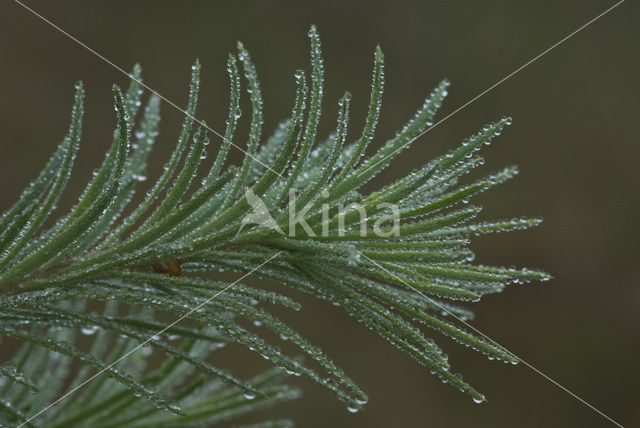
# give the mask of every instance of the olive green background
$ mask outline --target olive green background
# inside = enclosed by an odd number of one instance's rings
[[[556,277],[548,283],[512,287],[477,304],[475,326],[525,360],[625,426],[639,426],[640,288],[638,262],[639,178],[640,44],[638,4],[630,0],[420,138],[369,189],[402,175],[455,145],[485,124],[508,114],[514,122],[484,153],[487,159],[483,173],[516,163],[522,168],[519,177],[480,197],[484,219],[539,214],[546,219],[540,228],[476,239],[477,262],[545,268]],[[335,126],[336,102],[346,88],[353,93],[352,139],[360,132],[366,110],[374,46],[379,43],[385,52],[387,80],[381,121],[373,147],[382,144],[414,113],[433,86],[446,76],[453,84],[439,117],[445,116],[613,4],[605,1],[537,2],[296,2],[292,1],[180,2],[139,1],[135,2],[29,1],[29,5],[127,71],[139,60],[145,82],[171,100],[184,105],[191,62],[198,56],[204,67],[199,115],[214,129],[223,130],[227,104],[226,57],[240,38],[251,51],[262,82],[267,135],[289,112],[294,90],[293,72],[301,67],[309,71],[307,29],[315,22],[322,37],[326,64],[323,135]],[[292,292],[305,305],[301,312],[278,314],[323,349],[367,390],[371,400],[364,410],[353,415],[323,389],[295,378],[306,396],[252,416],[292,417],[302,427],[588,427],[611,426],[605,419],[522,364],[514,367],[493,361],[438,336],[457,371],[488,396],[488,403],[476,406],[470,398],[445,385],[412,360],[329,304]],[[60,206],[69,208],[109,145],[114,120],[110,84],[127,85],[124,76],[14,3],[6,0],[0,7],[0,145],[0,210],[5,210],[41,168],[67,128],[74,81],[83,80],[87,91],[84,136],[74,176]],[[181,114],[164,103],[161,134],[153,155],[150,177],[156,177],[177,136]],[[213,361],[241,376],[254,374],[266,364],[245,349],[230,347]]]

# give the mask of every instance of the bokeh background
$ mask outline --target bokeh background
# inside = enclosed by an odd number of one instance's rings
[[[640,144],[638,119],[640,112],[639,5],[627,2],[416,141],[373,185],[379,185],[402,175],[455,145],[490,121],[511,114],[514,123],[486,150],[484,172],[518,163],[521,175],[481,197],[485,218],[540,215],[546,220],[538,229],[480,238],[472,244],[479,262],[544,268],[556,277],[548,283],[512,287],[475,305],[476,327],[625,426],[640,426],[640,280],[638,243],[640,211]],[[315,22],[322,36],[326,65],[325,117],[320,131],[326,135],[334,126],[337,100],[346,88],[353,93],[352,136],[364,121],[374,46],[382,45],[388,67],[382,119],[373,147],[381,144],[413,114],[433,86],[446,76],[453,84],[439,117],[443,117],[613,4],[609,1],[469,2],[288,1],[182,2],[150,1],[125,2],[43,1],[25,2],[121,67],[128,69],[139,60],[145,82],[170,99],[184,105],[191,62],[199,57],[204,69],[199,116],[215,129],[223,129],[227,105],[226,57],[240,38],[251,51],[262,81],[267,132],[288,114],[294,90],[293,72],[298,68],[309,69],[307,30]],[[506,366],[442,339],[454,367],[489,398],[482,406],[429,375],[428,371],[332,306],[292,292],[305,305],[300,313],[279,314],[329,354],[369,393],[371,400],[364,410],[354,415],[320,387],[295,379],[304,390],[305,398],[266,410],[262,415],[290,416],[302,427],[525,427],[610,426],[604,418],[523,365]],[[110,90],[112,82],[127,85],[124,76],[11,1],[0,5],[0,184],[0,210],[6,210],[30,179],[35,176],[66,131],[75,80],[83,80],[87,91],[84,136],[74,177],[60,207],[69,207],[109,145],[114,119]],[[181,114],[164,103],[160,137],[151,160],[151,177],[156,176],[177,135]],[[239,375],[252,375],[264,366],[262,360],[242,349],[232,349],[215,361]]]

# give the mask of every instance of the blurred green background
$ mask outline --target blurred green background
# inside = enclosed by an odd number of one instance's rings
[[[492,120],[511,114],[514,124],[483,153],[488,160],[481,173],[518,163],[522,173],[514,180],[482,196],[483,219],[540,214],[545,220],[540,229],[480,238],[473,245],[479,263],[540,267],[556,276],[550,283],[513,287],[476,305],[476,327],[625,426],[640,426],[640,358],[639,187],[640,40],[638,3],[627,2],[419,139],[370,188],[407,173],[450,148]],[[300,67],[309,70],[307,30],[315,22],[322,36],[326,65],[323,135],[335,126],[336,102],[346,88],[353,93],[352,138],[364,122],[374,47],[379,42],[385,53],[387,71],[382,118],[374,145],[383,144],[416,110],[433,86],[446,76],[453,84],[439,117],[443,117],[613,4],[605,1],[475,2],[332,2],[285,1],[185,2],[147,1],[125,2],[27,1],[30,6],[126,70],[139,60],[145,82],[174,102],[184,105],[191,62],[198,57],[204,66],[199,114],[213,129],[223,130],[228,96],[225,60],[240,38],[251,51],[262,82],[267,132],[288,114],[294,91],[293,72]],[[320,387],[295,379],[304,390],[305,398],[267,410],[261,415],[290,416],[302,427],[524,427],[611,426],[603,418],[522,364],[514,367],[490,360],[441,338],[454,368],[489,398],[483,406],[437,380],[415,362],[329,304],[292,292],[305,305],[301,312],[279,314],[337,361],[371,396],[366,409],[354,415]],[[60,208],[69,207],[108,147],[114,121],[110,89],[113,82],[126,86],[124,76],[11,1],[0,5],[0,122],[2,126],[0,165],[0,210],[6,210],[30,179],[35,176],[66,131],[75,80],[83,80],[87,91],[84,136],[75,174]],[[164,103],[161,135],[152,158],[151,177],[156,175],[175,141],[182,115]],[[265,363],[247,351],[232,347],[214,361],[240,375],[252,375]]]

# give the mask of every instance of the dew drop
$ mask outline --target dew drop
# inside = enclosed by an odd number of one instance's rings
[[[93,326],[89,327],[85,327],[81,329],[81,333],[85,335],[91,335],[95,334],[98,329],[98,327],[96,326]]]
[[[178,413],[182,412],[182,408],[178,405],[174,403],[170,403],[172,404],[169,404],[169,408],[173,411]]]
[[[474,403],[479,404],[485,401],[485,397],[484,396],[476,397],[474,395],[473,399]]]

